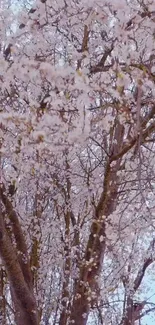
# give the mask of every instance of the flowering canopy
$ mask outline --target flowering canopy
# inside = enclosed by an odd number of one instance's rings
[[[1,324],[11,324],[12,318],[17,325],[58,324],[63,325],[68,324],[83,325],[87,323],[132,325],[149,311],[146,300],[150,281],[145,281],[144,276],[148,268],[152,270],[153,279],[154,246],[155,240],[154,233],[155,157],[154,153],[155,121],[155,5],[153,0],[92,1],[78,0],[38,0],[32,3],[14,1],[10,4],[2,1],[0,12],[1,17],[0,90],[0,138],[1,180],[0,245],[1,267],[0,299]],[[136,299],[141,299],[140,304],[135,304]]]

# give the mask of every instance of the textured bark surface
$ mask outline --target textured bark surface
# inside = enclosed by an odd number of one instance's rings
[[[35,298],[33,293],[33,289],[31,273],[27,250],[24,235],[21,228],[17,215],[13,209],[11,202],[6,196],[4,191],[4,187],[1,187],[0,225],[0,255],[4,263],[10,284],[11,293],[13,304],[15,311],[15,320],[17,325],[39,325],[38,315]],[[2,212],[2,202],[4,206],[6,211],[6,213],[10,219],[12,227],[12,232],[14,236],[16,242],[16,246],[12,244],[5,226],[4,214]]]

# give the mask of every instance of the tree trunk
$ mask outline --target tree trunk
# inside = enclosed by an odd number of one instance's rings
[[[3,268],[1,268],[0,271],[0,298],[1,296],[0,303],[0,324],[2,325],[6,325],[6,306],[5,293],[5,289],[4,285],[6,278],[6,274]]]
[[[15,292],[13,286],[11,286],[11,295],[15,311],[15,324],[18,325],[31,325],[35,324],[38,325],[39,323],[38,316],[37,318],[36,305],[35,300],[33,296],[28,297],[28,302],[24,301],[20,301]]]
[[[1,201],[0,204],[0,255],[2,259],[5,266],[9,281],[10,281],[10,287],[12,299],[15,311],[15,317],[16,325],[38,325],[39,323],[38,313],[35,298],[33,293],[33,289],[31,273],[30,267],[25,240],[19,223],[18,218],[13,209],[11,204],[5,195],[3,196],[1,192],[1,197],[7,213],[9,213],[9,216],[12,221],[13,225],[12,227],[16,242],[17,247],[13,245],[10,239],[5,226],[4,215],[2,212]]]
[[[70,315],[71,324],[74,323],[74,325],[86,325],[89,314],[90,308],[94,307],[94,303],[99,295],[97,281],[99,275],[101,271],[106,245],[106,219],[116,208],[118,187],[119,185],[117,173],[120,168],[121,162],[121,157],[118,157],[115,162],[114,166],[110,166],[113,161],[113,157],[119,153],[123,145],[124,127],[116,120],[116,126],[113,132],[111,142],[110,150],[113,156],[107,157],[107,159],[104,176],[103,189],[100,199],[95,209],[94,218],[92,224],[84,258],[82,267],[80,269],[80,276],[76,287]],[[94,291],[96,293],[96,297],[94,301]]]
[[[134,323],[134,318],[133,303],[133,299],[129,296],[127,299],[127,303],[125,304],[127,304],[125,313],[123,321],[123,325],[134,325],[135,321]]]

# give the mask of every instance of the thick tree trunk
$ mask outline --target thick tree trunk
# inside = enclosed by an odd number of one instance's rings
[[[70,325],[73,321],[74,323],[74,325],[86,325],[88,318],[90,308],[89,303],[87,299],[88,298],[87,293],[83,291],[83,287],[81,285],[81,288],[78,288],[78,295],[77,297],[75,296],[72,307],[71,314],[71,318]]]
[[[27,302],[25,301],[20,301],[15,292],[13,287],[11,285],[11,295],[15,311],[15,324],[18,325],[24,325],[39,324],[39,322],[37,314],[36,305],[34,297],[30,295],[27,300]]]
[[[16,255],[12,246],[12,244],[2,224],[3,223],[2,218],[2,214],[0,217],[0,253],[6,268],[11,287],[12,298],[15,309],[16,319],[17,325],[38,325],[38,318],[35,300],[32,290],[29,289],[27,283],[26,283]]]
[[[90,309],[94,303],[94,292],[96,292],[96,299],[99,293],[96,291],[97,285],[97,278],[100,274],[104,256],[106,245],[106,236],[105,232],[106,224],[105,216],[107,216],[114,211],[117,195],[117,186],[112,187],[110,192],[109,182],[111,181],[111,175],[113,178],[118,177],[113,173],[111,174],[112,171],[109,163],[108,162],[105,174],[104,186],[104,190],[102,194],[98,205],[95,212],[94,220],[91,227],[91,230],[86,250],[84,261],[82,266],[80,270],[80,277],[77,285],[75,289],[74,299],[72,304],[70,320],[70,324],[74,322],[74,325],[86,325]]]
[[[2,211],[1,201],[0,204],[0,255],[4,263],[10,284],[11,294],[14,307],[15,311],[15,317],[16,325],[37,325],[39,324],[37,307],[33,291],[32,279],[31,274],[30,265],[28,257],[27,249],[24,236],[19,222],[18,217],[12,207],[11,203],[1,189],[1,199],[3,203],[11,221],[12,225],[12,229],[16,242],[16,246],[12,244],[5,226],[4,215]]]

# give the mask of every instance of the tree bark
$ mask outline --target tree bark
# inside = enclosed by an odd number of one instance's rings
[[[121,161],[121,157],[118,158],[114,166],[111,166],[113,156],[118,154],[122,148],[123,144],[124,128],[117,120],[116,125],[113,131],[111,139],[110,151],[112,152],[112,156],[107,158],[104,176],[103,187],[103,191],[100,197],[100,199],[95,209],[94,216],[87,245],[83,264],[80,269],[80,276],[76,287],[73,301],[71,311],[70,319],[70,323],[74,323],[74,325],[86,325],[90,309],[90,308],[94,306],[94,303],[99,295],[97,283],[97,279],[100,274],[103,262],[104,255],[106,246],[106,218],[115,210],[116,206],[118,186],[118,178],[117,173],[120,167]],[[94,299],[94,292],[96,292],[96,299]]]
[[[2,325],[6,325],[6,306],[5,293],[5,289],[4,285],[6,278],[6,274],[3,268],[1,266],[0,273],[0,295],[1,299],[0,300],[0,324]]]
[[[39,325],[38,314],[35,297],[34,296],[30,270],[29,266],[29,262],[27,258],[27,251],[24,236],[21,229],[20,224],[14,211],[10,208],[10,212],[12,215],[14,223],[13,224],[14,235],[16,240],[17,248],[13,246],[5,227],[5,223],[3,218],[1,202],[0,203],[0,255],[2,259],[5,266],[9,281],[10,281],[10,286],[11,294],[15,311],[15,317],[16,325]],[[21,241],[20,253],[25,252],[26,256],[25,255],[19,258],[18,253],[18,248]],[[8,207],[9,201],[1,200],[5,202],[6,213]],[[25,269],[24,266],[24,258],[26,258],[25,261]],[[18,228],[19,233],[16,232]],[[9,206],[11,207],[11,202]],[[2,194],[1,197],[2,200]]]

